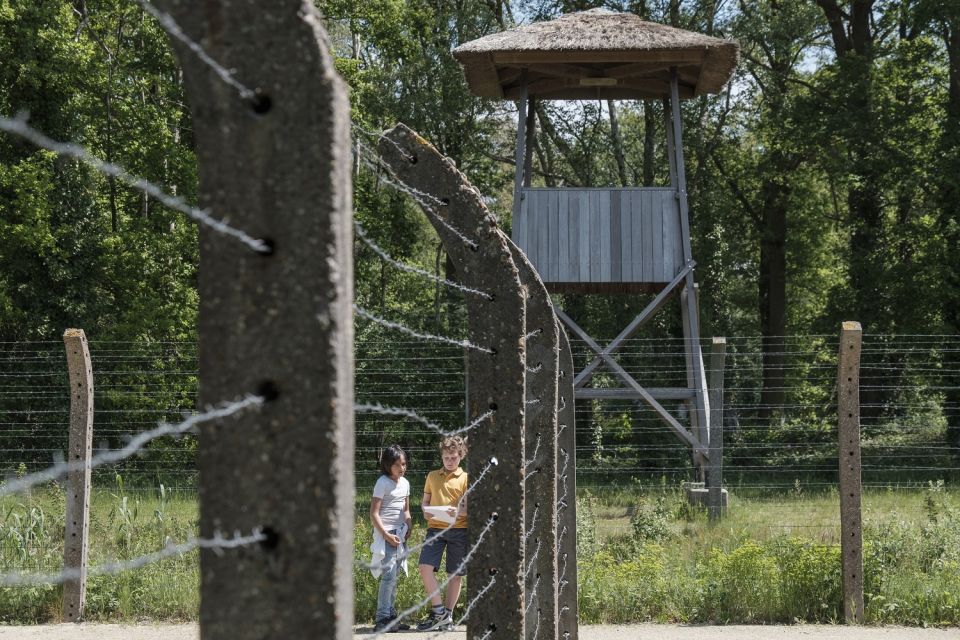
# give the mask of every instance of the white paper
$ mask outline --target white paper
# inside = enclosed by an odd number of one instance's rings
[[[454,507],[450,506],[424,506],[423,509],[427,515],[436,520],[449,524],[453,524],[456,520],[448,514],[448,510]]]

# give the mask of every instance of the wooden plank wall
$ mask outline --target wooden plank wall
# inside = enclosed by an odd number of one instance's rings
[[[667,283],[684,267],[679,208],[671,188],[595,188],[583,189],[525,188],[518,218],[513,221],[512,239],[525,253],[545,283]]]

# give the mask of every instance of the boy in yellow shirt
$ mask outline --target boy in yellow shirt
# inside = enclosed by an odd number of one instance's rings
[[[428,521],[427,540],[433,540],[422,548],[419,561],[419,571],[426,591],[431,594],[431,611],[427,618],[417,626],[417,630],[449,630],[453,628],[453,611],[459,598],[463,576],[467,568],[460,566],[466,554],[468,545],[467,530],[467,508],[465,495],[468,484],[468,475],[459,465],[467,453],[466,439],[458,435],[442,438],[439,446],[444,467],[428,474],[425,484],[422,505],[435,507],[448,506],[447,515],[455,520],[452,525],[439,519],[429,517],[425,511],[424,516]],[[438,570],[444,550],[446,550],[446,570],[450,578],[447,588],[445,603],[441,597],[434,573]]]

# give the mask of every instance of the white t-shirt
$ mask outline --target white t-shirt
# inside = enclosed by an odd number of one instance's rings
[[[410,494],[410,486],[406,478],[401,477],[396,482],[386,475],[381,475],[376,482],[373,492],[373,497],[382,499],[379,511],[380,518],[385,529],[389,531],[398,527],[405,522],[405,507],[406,501]]]

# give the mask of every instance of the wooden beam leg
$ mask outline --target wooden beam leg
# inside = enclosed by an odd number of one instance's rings
[[[600,363],[602,354],[611,354],[618,350],[626,340],[631,337],[652,317],[661,309],[675,289],[684,282],[686,276],[696,265],[691,261],[682,269],[666,287],[660,291],[657,295],[625,329],[613,340],[576,376],[574,383],[576,388],[583,388],[589,381],[594,371]]]

